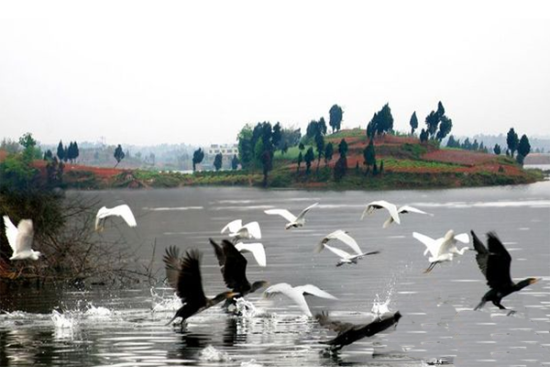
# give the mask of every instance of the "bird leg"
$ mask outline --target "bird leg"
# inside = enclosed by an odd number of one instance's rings
[[[474,309],[474,311],[476,311],[480,309],[485,305],[486,301],[484,300],[482,300]]]
[[[492,301],[494,305],[498,307],[498,308],[502,310],[506,310],[506,309],[500,302],[500,300],[494,300]]]
[[[431,263],[429,267],[424,271],[424,273],[428,273],[432,271],[431,270],[435,267],[435,265],[440,262],[437,261],[432,263]]]

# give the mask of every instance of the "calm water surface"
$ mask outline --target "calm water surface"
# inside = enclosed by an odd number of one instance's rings
[[[100,199],[100,205],[130,204],[136,215],[139,226],[133,230],[116,220],[108,223],[102,236],[114,239],[121,235],[136,252],[136,261],[146,264],[152,259],[155,240],[157,245],[153,263],[159,280],[156,286],[138,286],[134,289],[114,290],[99,287],[83,292],[71,290],[22,290],[2,295],[0,308],[6,311],[0,315],[0,366],[160,366],[192,365],[257,366],[318,365],[425,366],[439,358],[459,366],[533,366],[550,365],[550,181],[526,186],[451,190],[367,192],[272,191],[241,188],[193,188],[162,190],[115,190],[82,194]],[[372,321],[374,300],[389,301],[390,311],[399,311],[404,315],[396,329],[346,347],[336,355],[326,354],[322,343],[335,335],[302,315],[288,299],[282,297],[266,300],[256,293],[247,297],[253,308],[245,317],[230,316],[217,307],[190,318],[184,332],[166,324],[179,304],[172,291],[163,286],[162,254],[167,246],[176,245],[184,249],[198,247],[204,251],[202,269],[205,292],[212,296],[225,288],[208,237],[221,240],[220,229],[230,221],[237,218],[260,223],[268,259],[267,268],[260,268],[249,255],[248,280],[268,280],[271,284],[285,282],[297,285],[312,283],[336,296],[340,300],[309,299],[313,314],[327,309],[335,319],[358,323]],[[457,233],[475,230],[483,239],[486,231],[496,231],[513,257],[512,278],[539,277],[542,281],[504,299],[503,305],[518,312],[512,317],[488,304],[482,311],[472,311],[488,288],[471,252],[439,267],[429,274],[422,274],[429,261],[423,256],[424,246],[412,237],[413,230],[438,239],[450,229]],[[312,251],[321,237],[337,229],[347,230],[365,250],[380,250],[381,254],[363,259],[358,265],[335,268],[336,258],[327,251],[317,254]],[[365,204],[380,198],[399,204],[409,204],[431,213],[433,217],[411,214],[402,217],[402,224],[381,229],[387,214],[381,211],[360,221]],[[308,214],[306,227],[285,231],[282,217],[264,215],[264,209],[282,207],[296,213],[314,202],[321,203]]]

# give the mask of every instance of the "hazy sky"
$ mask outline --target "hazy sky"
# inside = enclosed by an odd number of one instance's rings
[[[423,127],[425,117],[441,99],[452,122],[454,134],[506,133],[510,127],[529,136],[550,133],[550,3],[543,1],[351,1],[156,1],[129,1],[13,1],[0,3],[0,136],[15,139],[29,130],[41,142],[106,140],[109,144],[187,143],[197,145],[234,142],[243,124],[268,121],[305,128],[310,120],[324,116],[328,121],[328,110],[335,102],[344,109],[343,128],[365,127],[373,114],[389,101],[397,130],[408,130],[411,113],[415,110]]]

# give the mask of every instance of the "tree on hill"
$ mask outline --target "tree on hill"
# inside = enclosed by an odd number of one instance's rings
[[[221,169],[223,160],[223,156],[222,153],[217,153],[214,158],[213,165],[214,166],[216,171],[218,171]]]
[[[501,154],[501,148],[499,144],[495,144],[495,145],[493,149],[494,154],[499,155]]]
[[[338,150],[340,155],[334,167],[334,179],[337,181],[341,180],[347,172],[347,159],[348,145],[344,138],[342,139],[338,146]]]
[[[52,160],[53,158],[53,154],[51,150],[49,149],[44,153],[44,157],[43,160],[48,161]]]
[[[125,158],[125,154],[120,144],[119,144],[115,150],[114,153],[114,158],[115,158],[117,162],[115,166],[116,168],[120,162]]]
[[[336,104],[335,104],[330,108],[329,113],[329,125],[331,126],[332,130],[333,133],[340,130],[343,117],[343,112],[341,107]]]
[[[237,136],[239,152],[239,158],[243,168],[249,168],[253,164],[254,154],[254,146],[252,143],[253,131],[252,127],[247,123],[241,130]]]
[[[199,149],[195,150],[193,154],[192,162],[193,166],[193,170],[195,173],[196,169],[196,165],[201,163],[204,158],[204,153],[200,147]]]
[[[418,128],[418,120],[416,114],[416,112],[413,112],[412,116],[411,116],[409,124],[410,124],[411,128],[411,135],[414,135],[414,131]]]
[[[381,110],[375,113],[373,117],[367,126],[366,133],[368,137],[373,138],[375,134],[380,135],[384,134],[393,130],[393,123],[394,121],[389,104],[385,104]]]
[[[376,158],[374,144],[372,139],[371,139],[368,144],[363,151],[364,163],[364,165],[367,167],[366,172],[367,174],[371,166],[374,166],[376,162]]]
[[[508,148],[508,149],[511,153],[511,156],[514,157],[514,155],[517,149],[519,142],[518,136],[514,129],[515,128],[510,128],[510,129],[507,134],[507,138],[506,140]]]
[[[517,154],[517,159],[518,163],[523,164],[524,159],[530,152],[531,148],[529,140],[525,134],[524,134],[519,141],[517,149],[518,155]]]
[[[57,156],[60,161],[62,161],[64,158],[64,151],[65,153],[64,147],[62,141],[60,141],[57,148]]]
[[[282,131],[281,126],[279,122],[278,122],[273,126],[272,131],[272,133],[271,138],[274,149],[281,149],[282,151],[282,146],[278,146],[281,142],[282,138]]]
[[[315,155],[312,147],[309,147],[304,157],[304,158],[306,165],[306,174],[309,174],[311,165],[311,162],[315,159]]]
[[[438,104],[437,112],[436,112],[439,118],[443,117],[445,114],[445,110],[444,106],[443,106],[441,101],[439,101]]]
[[[440,119],[439,131],[437,133],[436,138],[441,142],[450,132],[452,128],[452,120],[443,115]]]
[[[24,147],[23,154],[26,159],[30,160],[39,159],[42,157],[41,149],[37,147],[37,141],[33,137],[31,133],[26,133],[19,138],[19,144]]]
[[[317,170],[319,169],[320,161],[324,153],[325,145],[324,139],[323,135],[319,134],[318,133],[315,137],[315,140],[318,158]]]
[[[428,134],[428,137],[434,137],[437,131],[439,125],[440,119],[439,115],[434,111],[431,111],[429,115],[426,117],[425,122],[427,126],[426,130]]]
[[[325,119],[322,117],[318,120],[317,125],[318,125],[317,132],[321,134],[322,135],[326,135],[327,131],[327,125]]]
[[[428,131],[424,129],[422,129],[420,134],[419,137],[420,142],[423,143],[428,141],[429,135]]]
[[[299,171],[300,170],[300,166],[303,160],[303,156],[302,151],[300,151],[297,158],[297,171]]]
[[[450,135],[447,141],[446,147],[447,146],[449,148],[456,148],[457,146],[457,142],[454,137],[453,135]]]
[[[326,145],[324,155],[325,162],[325,166],[327,166],[330,161],[332,160],[334,152],[333,144],[330,142]]]
[[[348,145],[345,139],[342,139],[338,146],[338,151],[340,155],[342,155],[346,156],[348,151]]]

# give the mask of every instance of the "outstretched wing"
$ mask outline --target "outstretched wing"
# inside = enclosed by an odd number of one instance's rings
[[[295,222],[297,218],[296,216],[295,216],[287,210],[285,209],[269,209],[264,211],[266,214],[271,215],[279,215],[286,219],[287,221],[291,222]]]
[[[164,259],[168,282],[176,290],[176,294],[181,298],[183,302],[194,304],[200,307],[206,304],[206,298],[202,286],[202,280],[200,270],[201,253],[196,249],[188,250],[182,259],[178,260],[179,251],[174,245],[167,249]]]
[[[122,217],[130,227],[134,227],[137,226],[136,220],[129,206],[125,204],[112,208],[111,211],[112,215],[114,215]]]
[[[244,243],[240,242],[235,244],[235,248],[241,252],[251,252],[259,266],[266,267],[266,255],[264,247],[262,243]]]
[[[305,295],[312,295],[318,297],[335,300],[337,300],[337,298],[327,292],[322,290],[316,286],[309,284],[305,284],[307,285],[298,286],[294,288]]]
[[[380,200],[378,201],[374,201],[368,204],[362,215],[361,220],[365,215],[366,214],[371,214],[374,210],[383,208],[387,210],[390,214],[390,215],[396,223],[400,224],[400,220],[396,206],[384,200]]]
[[[398,210],[398,213],[414,213],[428,215],[433,216],[433,214],[431,214],[416,208],[408,205],[403,205],[405,206],[401,206]]]
[[[439,249],[439,245],[437,241],[427,236],[417,232],[413,232],[413,237],[424,244],[426,246],[426,250],[424,251],[424,255],[426,255],[428,251],[430,252],[432,256],[436,257]]]
[[[270,297],[277,294],[282,294],[289,298],[299,307],[302,312],[308,316],[312,316],[304,296],[303,292],[302,292],[295,288],[286,283],[278,283],[267,288],[264,292],[264,297]]]
[[[222,229],[220,233],[224,233],[229,230],[230,233],[234,233],[238,231],[242,226],[242,221],[241,219],[237,219],[229,223],[224,227]]]
[[[254,221],[249,223],[243,226],[248,232],[251,237],[255,239],[261,239],[262,237],[260,227],[258,222],[257,221]]]
[[[473,245],[476,252],[476,261],[479,268],[485,277],[487,277],[487,264],[489,256],[489,252],[481,241],[474,232],[475,231],[471,230],[471,234],[473,239]]]
[[[510,274],[511,256],[494,232],[487,233],[489,256],[487,263],[487,273],[486,275],[489,287],[497,289],[503,287],[513,284]]]
[[[350,257],[350,254],[343,250],[330,246],[325,243],[323,246],[330,251],[339,257],[343,259],[346,259]]]
[[[318,205],[318,203],[315,203],[307,207],[303,210],[301,212],[296,219],[297,220],[304,218],[307,212]]]
[[[11,222],[10,218],[6,215],[3,216],[3,217],[5,228],[5,234],[9,244],[13,251],[14,252],[16,252],[16,244],[18,231],[16,226]]]
[[[242,293],[250,291],[250,284],[246,277],[246,271],[247,261],[241,253],[235,247],[232,243],[226,240],[222,240],[222,246],[225,257],[225,262],[222,268],[222,272],[224,280],[228,288],[232,289],[233,291]]]
[[[19,223],[17,228],[16,247],[18,252],[29,251],[31,250],[34,236],[33,223],[31,219],[22,219]]]
[[[209,238],[209,241],[212,246],[213,246],[216,257],[218,259],[218,263],[221,268],[224,265],[226,260],[224,251],[223,251],[222,247],[211,238]]]

